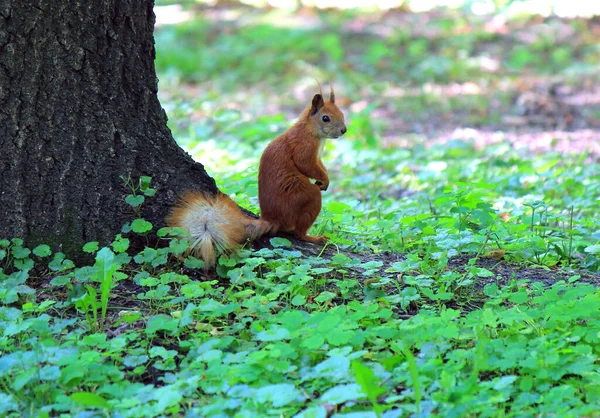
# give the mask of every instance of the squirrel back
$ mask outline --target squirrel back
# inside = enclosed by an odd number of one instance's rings
[[[180,227],[189,231],[189,253],[204,260],[206,270],[215,264],[216,254],[233,250],[248,239],[253,240],[266,234],[275,234],[279,231],[293,233],[301,240],[318,243],[327,242],[327,237],[307,235],[307,231],[316,219],[321,209],[321,191],[327,190],[329,183],[327,171],[320,158],[325,138],[338,138],[346,132],[343,114],[335,104],[335,96],[332,88],[328,102],[323,99],[322,93],[314,95],[311,103],[303,112],[296,123],[267,146],[260,160],[258,184],[261,219],[253,219],[243,214],[239,207],[226,195],[220,192],[215,196],[200,192],[187,192],[179,197],[179,203],[173,208],[166,220],[170,227]]]

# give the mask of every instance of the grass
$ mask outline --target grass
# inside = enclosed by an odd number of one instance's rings
[[[7,416],[231,416],[342,417],[595,416],[600,408],[600,380],[596,365],[600,350],[600,219],[598,215],[600,172],[594,155],[548,152],[536,154],[503,140],[479,144],[477,138],[439,142],[409,127],[448,124],[465,114],[473,124],[496,129],[505,111],[512,112],[517,85],[532,76],[577,87],[573,71],[581,77],[598,56],[585,21],[549,21],[548,27],[574,27],[574,35],[562,41],[552,37],[530,43],[483,31],[485,21],[466,15],[433,14],[427,24],[417,25],[424,15],[395,16],[413,22],[411,28],[394,25],[390,16],[309,14],[316,27],[294,26],[295,17],[246,11],[244,23],[197,19],[184,25],[157,29],[157,60],[163,101],[175,139],[204,165],[222,189],[243,206],[258,211],[256,169],[262,148],[288,126],[315,89],[313,75],[325,82],[335,76],[336,92],[348,118],[348,136],[327,143],[324,160],[332,182],[313,232],[331,237],[331,244],[319,255],[303,255],[284,238],[272,238],[269,248],[247,249],[220,257],[215,275],[203,276],[201,260],[185,256],[186,243],[139,218],[140,208],[156,195],[149,178],[123,179],[133,191],[125,200],[132,208],[132,220],[108,248],[91,242],[83,249],[96,257],[93,265],[77,266],[45,245],[28,250],[19,239],[0,240],[0,414]],[[162,244],[136,253],[129,248],[128,234],[146,234],[154,230]],[[455,84],[475,83],[478,94],[450,96]],[[501,65],[491,73],[474,64],[486,53]],[[509,22],[515,33],[538,30],[534,20]],[[344,29],[362,22],[386,35]],[[273,26],[277,18],[291,26]],[[585,124],[586,112],[574,115]]]

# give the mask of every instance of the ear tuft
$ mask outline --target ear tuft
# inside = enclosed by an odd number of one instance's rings
[[[317,83],[319,87],[319,92],[322,96],[323,95],[322,88],[320,82],[319,83],[318,79],[314,78]]]
[[[334,91],[333,86],[334,85],[330,84],[330,95],[329,100],[331,103],[335,103],[335,95]]]
[[[323,95],[319,94],[315,94],[315,95],[312,100],[311,108],[310,113],[312,115],[316,114],[324,105]]]

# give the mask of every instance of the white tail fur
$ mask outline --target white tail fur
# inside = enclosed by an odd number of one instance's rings
[[[231,250],[235,248],[249,238],[253,240],[263,235],[271,230],[271,226],[267,221],[251,219],[245,216],[236,204],[226,195],[220,193],[215,197],[197,192],[188,192],[180,197],[179,205],[174,207],[167,219],[168,224],[186,229],[190,234],[189,238],[190,244],[188,252],[204,261],[206,270],[215,265],[216,254]]]

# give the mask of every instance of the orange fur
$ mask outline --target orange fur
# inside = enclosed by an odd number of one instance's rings
[[[215,196],[197,192],[186,192],[180,198],[179,204],[173,208],[167,219],[167,224],[172,227],[180,227],[189,231],[190,253],[203,259],[207,268],[214,265],[217,252],[231,251],[248,239],[252,240],[269,233],[274,234],[280,231],[294,233],[300,239],[314,243],[325,242],[328,238],[321,236],[310,236],[306,233],[319,215],[321,208],[321,191],[327,190],[329,183],[327,171],[319,156],[326,138],[337,138],[346,132],[343,114],[335,104],[335,96],[332,88],[328,102],[324,100],[322,94],[316,94],[311,103],[293,126],[270,143],[265,150],[260,161],[258,181],[261,218],[257,220],[245,216],[237,205],[226,195],[219,193]]]
[[[190,244],[189,253],[203,260],[207,269],[214,265],[217,253],[233,250],[249,238],[254,239],[270,231],[271,227],[267,222],[250,218],[244,215],[236,204],[227,195],[219,193],[215,196],[199,192],[189,191],[179,197],[178,205],[172,208],[171,212],[166,220],[168,225],[172,227],[180,227],[190,232],[189,240]]]
[[[321,94],[315,95],[310,106],[305,109],[298,120],[292,127],[269,144],[261,157],[258,182],[261,218],[274,225],[274,231],[294,232],[299,239],[311,242],[325,242],[328,238],[320,236],[310,236],[306,234],[320,213],[322,200],[320,191],[327,190],[329,183],[328,173],[320,158],[319,153],[323,146],[326,138],[337,138],[346,132],[343,114],[335,104],[335,96],[332,89],[329,102],[325,102]],[[330,121],[322,120],[326,115]],[[311,178],[317,182],[311,183]]]

